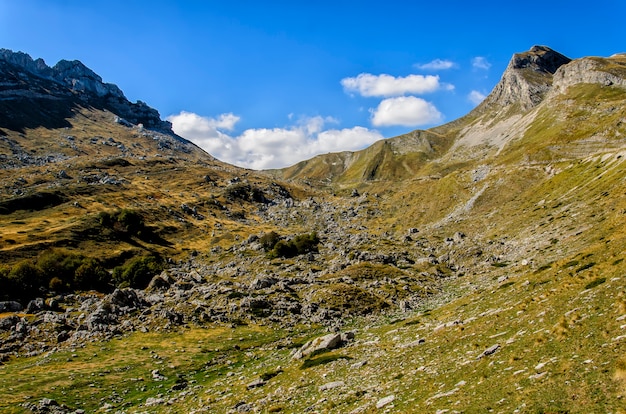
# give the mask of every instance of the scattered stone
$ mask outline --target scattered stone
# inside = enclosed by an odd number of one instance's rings
[[[481,354],[479,355],[477,359],[479,359],[493,354],[501,348],[500,344],[495,344],[488,348]]]
[[[151,371],[151,372],[153,380],[158,381],[163,381],[167,379],[167,377],[163,376],[158,369],[155,369]]]
[[[267,384],[265,383],[268,383],[260,378],[258,378],[248,384],[247,383],[247,388],[250,389],[261,387]]]
[[[60,179],[71,179],[71,178],[67,173],[65,170],[61,170],[58,174],[57,177]]]
[[[327,383],[319,387],[319,391],[324,391],[340,387],[342,387],[346,384],[345,383],[344,381],[336,381],[328,383]]]
[[[301,359],[307,356],[310,356],[330,350],[342,347],[345,343],[354,338],[354,332],[348,332],[346,333],[335,333],[316,338],[308,342],[297,351],[296,351],[292,357],[294,359]]]
[[[23,310],[22,306],[19,302],[15,301],[0,301],[0,312],[4,313],[5,312],[18,312]]]
[[[366,365],[367,364],[367,360],[363,360],[355,363],[350,366],[353,369],[357,369]]]
[[[148,407],[166,404],[165,403],[165,400],[162,398],[158,398],[150,397],[148,398],[147,398],[144,404],[147,408]]]
[[[389,395],[377,401],[376,406],[377,409],[380,409],[391,403],[395,400],[395,396],[393,395]]]
[[[253,410],[253,406],[251,404],[243,402],[240,402],[236,404],[234,408],[235,408],[236,412],[240,413],[244,413],[249,412]]]

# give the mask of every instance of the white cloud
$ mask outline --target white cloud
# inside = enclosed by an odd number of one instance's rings
[[[472,59],[472,66],[476,69],[480,69],[487,70],[491,67],[491,63],[488,62],[486,58],[481,56],[477,56]]]
[[[478,91],[474,90],[473,90],[469,93],[468,98],[473,104],[477,105],[481,103],[486,97],[486,95]]]
[[[456,64],[449,60],[436,59],[428,63],[422,64],[416,64],[415,67],[419,69],[426,70],[447,70],[452,68],[456,66]]]
[[[355,77],[349,77],[341,80],[341,84],[347,92],[356,92],[365,97],[380,96],[399,96],[407,93],[414,94],[422,94],[436,91],[440,88],[439,77],[431,75],[409,75],[405,77],[395,77],[387,74],[375,75],[367,73],[363,73]]]
[[[384,137],[377,131],[361,127],[341,129],[325,129],[327,124],[336,124],[337,120],[331,117],[314,117],[302,118],[294,125],[283,128],[265,128],[249,129],[234,137],[223,132],[228,128],[232,129],[239,118],[231,114],[224,114],[215,118],[203,117],[193,113],[182,112],[167,118],[172,123],[174,131],[179,135],[190,140],[220,160],[243,167],[257,169],[279,168],[288,166],[322,153],[361,149]]]
[[[398,125],[411,127],[437,123],[443,119],[442,115],[432,103],[428,102],[423,99],[411,96],[406,97],[399,97],[386,99],[381,102],[375,110],[371,110],[372,116],[372,124],[376,126],[389,126]]]

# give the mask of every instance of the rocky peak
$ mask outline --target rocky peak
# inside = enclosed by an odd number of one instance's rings
[[[489,106],[495,105],[504,106],[519,104],[522,110],[531,109],[541,102],[551,87],[553,74],[563,65],[569,63],[571,59],[545,46],[533,46],[529,51],[515,54],[512,58],[500,81],[483,104]]]
[[[528,52],[515,54],[512,59],[509,65],[510,69],[520,69],[529,68],[535,71],[540,72],[554,74],[559,67],[570,62],[572,60],[565,56],[545,46],[533,46]]]
[[[52,71],[41,58],[34,60],[28,54],[21,52],[16,52],[6,49],[0,49],[0,60],[21,68],[31,73],[48,77],[51,76]]]
[[[78,60],[61,60],[51,68],[41,58],[34,60],[26,53],[0,49],[0,81],[3,85],[1,98],[8,103],[7,111],[20,106],[36,108],[47,118],[59,118],[60,125],[63,118],[67,117],[72,112],[59,111],[59,101],[67,101],[67,109],[76,105],[86,105],[108,110],[133,124],[142,124],[147,128],[163,131],[172,134],[170,122],[160,120],[159,112],[140,101],[134,103],[130,102],[116,85],[103,82],[101,77]],[[8,128],[19,130],[25,126],[34,127],[41,122],[31,119],[16,120],[13,115],[0,113],[0,122]]]
[[[102,78],[78,60],[69,61],[65,60],[60,60],[52,69],[54,78],[66,84],[72,91],[80,93],[91,93],[100,97],[111,95],[120,98],[125,98],[121,90],[115,85],[107,83],[103,83]]]

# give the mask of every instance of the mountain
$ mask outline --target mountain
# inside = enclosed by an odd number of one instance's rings
[[[102,82],[102,78],[79,61],[62,60],[52,67],[47,66],[42,59],[33,60],[29,55],[20,52],[16,53],[6,49],[0,49],[0,72],[3,82],[0,92],[2,97],[0,111],[0,124],[5,128],[21,132],[25,128],[32,128],[40,126],[51,128],[70,127],[67,120],[78,107],[91,107],[112,112],[133,124],[141,124],[147,128],[171,132],[171,124],[161,120],[157,111],[140,101],[133,103],[128,101],[121,90],[115,85]]]
[[[8,412],[322,412],[326,413],[421,412],[622,413],[626,394],[626,167],[626,54],[572,60],[542,45],[514,55],[495,90],[469,114],[445,125],[377,142],[363,151],[323,155],[282,170],[256,172],[225,165],[174,134],[155,117],[150,121],[135,115],[121,92],[78,63],[50,67],[21,53],[3,52],[0,151],[0,258],[0,410]]]
[[[514,54],[500,81],[486,99],[476,108],[467,115],[448,124],[425,131],[414,131],[408,134],[379,142],[362,151],[322,155],[276,172],[277,176],[292,180],[301,180],[323,183],[328,181],[349,185],[357,185],[367,182],[398,180],[438,174],[438,170],[452,168],[457,163],[466,163],[471,160],[484,160],[514,147],[513,142],[520,141],[518,146],[523,146],[525,151],[534,151],[536,147],[525,145],[524,136],[533,134],[529,130],[536,122],[535,117],[546,112],[569,114],[580,100],[574,91],[586,84],[590,95],[597,92],[610,93],[613,87],[621,88],[624,84],[625,54],[617,55],[607,58],[581,58],[573,61],[545,46],[535,46],[527,52]],[[572,98],[574,102],[570,109],[563,103]],[[549,139],[556,138],[554,133]]]

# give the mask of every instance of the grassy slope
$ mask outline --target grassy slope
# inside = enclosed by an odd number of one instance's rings
[[[476,179],[477,165],[429,165],[427,175],[398,183],[372,182],[365,188],[380,195],[380,213],[363,223],[371,232],[403,234],[408,227],[417,227],[430,237],[444,239],[459,230],[485,248],[484,256],[464,259],[464,243],[458,245],[457,263],[465,268],[464,276],[446,281],[445,293],[432,297],[414,312],[350,320],[346,327],[356,329],[356,340],[347,347],[316,357],[308,368],[289,358],[291,348],[323,332],[314,328],[286,330],[264,326],[188,328],[172,333],[137,333],[109,342],[37,357],[16,359],[0,367],[0,411],[23,412],[16,403],[48,397],[91,412],[108,403],[127,412],[227,412],[243,401],[265,412],[378,412],[375,406],[380,397],[395,396],[390,412],[438,412],[623,413],[626,394],[626,219],[623,89],[581,85],[551,103],[564,109],[558,117],[540,108],[534,123],[521,140],[510,142],[483,177]],[[273,376],[265,386],[249,390],[245,386],[262,375]],[[178,376],[189,384],[184,391],[172,390]],[[155,382],[150,371],[158,368],[168,379]],[[322,392],[320,385],[342,380],[343,385]],[[164,399],[168,403],[145,407],[148,397]],[[479,358],[482,352],[497,343],[501,346],[494,354]],[[172,197],[171,205],[190,200],[183,194]],[[194,182],[170,181],[179,190]],[[169,200],[172,193],[161,189],[160,197]],[[573,99],[586,101],[584,106],[570,105]]]
[[[3,232],[0,236],[0,257],[6,266],[22,258],[31,257],[48,248],[61,246],[83,252],[99,251],[99,257],[110,258],[129,250],[158,252],[170,257],[194,250],[206,250],[216,246],[227,246],[235,240],[246,238],[260,226],[255,217],[258,205],[244,200],[229,199],[226,193],[232,179],[237,178],[266,192],[272,181],[266,176],[223,164],[193,146],[189,152],[179,152],[157,147],[155,139],[136,130],[115,124],[110,113],[93,110],[84,110],[71,120],[75,126],[71,129],[53,130],[42,128],[27,131],[23,134],[9,133],[8,138],[18,144],[24,152],[37,156],[50,153],[61,154],[67,159],[40,167],[35,166],[0,170],[0,179],[3,184],[3,201],[20,198],[14,195],[15,188],[22,190],[25,196],[44,193],[58,194],[63,201],[39,210],[33,202],[26,202],[25,206],[0,217]],[[124,208],[138,211],[163,240],[151,243],[136,239],[121,240],[104,235],[98,225],[98,213],[105,211],[113,212]],[[197,220],[181,210],[183,204],[196,208],[206,219]],[[121,184],[93,184],[90,179],[98,180],[107,176],[119,180]],[[295,198],[307,194],[296,188],[289,188]],[[60,171],[65,171],[69,178],[59,179]],[[112,145],[104,144],[110,137],[116,142]],[[11,149],[6,146],[0,149],[11,155]],[[121,150],[117,144],[123,144],[126,150]]]

